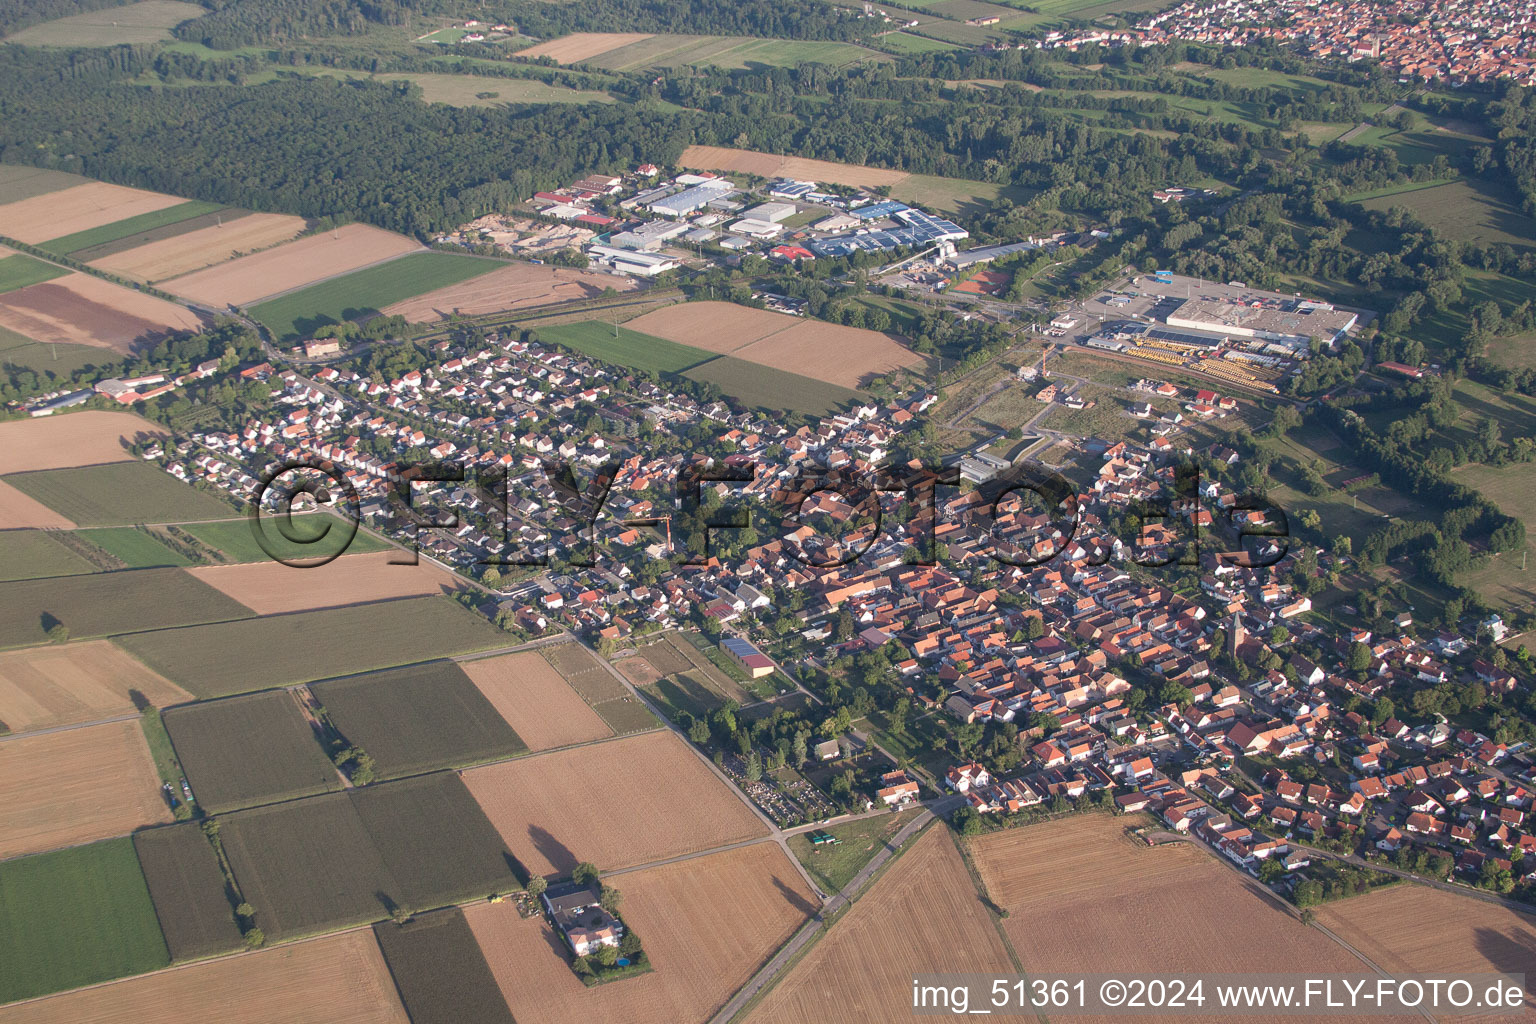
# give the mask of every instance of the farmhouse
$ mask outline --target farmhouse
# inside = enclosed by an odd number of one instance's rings
[[[568,882],[548,887],[543,896],[543,901],[549,914],[576,956],[586,956],[602,946],[619,946],[624,932],[624,925],[600,906],[598,890],[592,886]]]

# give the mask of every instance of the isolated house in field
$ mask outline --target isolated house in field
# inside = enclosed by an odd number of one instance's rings
[[[543,895],[543,901],[548,912],[576,956],[587,956],[602,946],[619,947],[624,933],[624,925],[600,906],[598,889],[594,886],[568,882],[550,886]]]

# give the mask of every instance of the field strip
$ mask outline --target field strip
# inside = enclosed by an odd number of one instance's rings
[[[248,300],[240,305],[253,306],[289,295],[329,281],[389,263],[413,254],[432,251],[423,246],[419,248],[396,254],[374,262],[342,271],[278,292]]]

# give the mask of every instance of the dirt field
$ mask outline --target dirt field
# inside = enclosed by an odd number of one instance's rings
[[[518,51],[514,56],[533,57],[547,56],[562,64],[581,62],[614,49],[650,38],[650,33],[574,33]]]
[[[106,640],[25,649],[0,654],[0,719],[14,733],[96,720],[136,711],[128,691],[136,690],[157,706],[192,700],[191,695],[146,667]]]
[[[1415,886],[1398,886],[1316,908],[1317,920],[1393,975],[1509,972],[1530,974],[1536,961],[1536,918],[1452,893]],[[1457,1021],[1509,1019],[1477,1016],[1457,1017]],[[1527,1014],[1534,1001],[1527,993]],[[1412,921],[1412,927],[1403,927],[1403,921]]]
[[[410,1024],[371,930],[364,929],[134,978],[0,1009],[0,1024],[113,1024],[124,1021],[155,1021],[159,1024],[197,1024],[214,1019],[226,1024]]]
[[[947,829],[940,825],[929,830],[769,993],[747,1019],[754,1024],[822,1020],[883,1022],[904,1019],[911,1014],[911,976],[919,972],[1015,973],[1004,946],[977,895]]]
[[[748,173],[763,177],[783,177],[860,187],[898,184],[909,176],[907,172],[715,146],[692,145],[685,149],[677,165],[687,169]]]
[[[526,744],[535,751],[611,737],[612,731],[536,650],[461,662],[461,668]]]
[[[761,844],[613,878],[625,897],[622,914],[643,940],[654,969],[650,974],[588,989],[571,972],[549,926],[541,918],[521,919],[513,907],[477,904],[464,912],[507,1002],[519,1024],[541,1024],[580,1020],[607,1020],[651,1024],[707,1020],[804,921],[815,905],[803,881],[774,843]]]
[[[647,686],[660,681],[665,676],[645,657],[637,656],[620,659],[613,664],[627,680],[637,686]]]
[[[65,517],[4,482],[0,480],[0,529],[45,528],[72,529],[76,525]]]
[[[675,736],[662,731],[465,771],[462,778],[513,852],[533,874],[567,874],[578,862],[589,861],[606,870],[655,861],[764,834],[767,827]]]
[[[197,567],[188,572],[263,616],[391,599],[445,593],[457,589],[452,576],[423,562],[415,566],[388,564],[394,550],[367,554],[343,555],[322,566],[308,569],[296,568],[277,561],[265,561],[243,564]]]
[[[187,201],[178,197],[100,182],[92,182],[52,193],[0,206],[0,234],[31,244],[35,244],[177,205]]]
[[[415,240],[367,225],[353,224],[312,236],[164,282],[165,290],[189,299],[214,305],[247,304],[421,248]]]
[[[634,279],[574,269],[517,264],[386,307],[381,311],[387,315],[402,315],[415,324],[440,320],[455,312],[471,315],[594,298],[607,287],[619,292],[635,290],[639,285]]]
[[[721,302],[688,302],[662,308],[638,317],[624,325],[633,330],[773,368],[787,371],[853,389],[869,376],[886,373],[898,367],[919,365],[924,360],[906,347],[893,335]]]
[[[131,460],[124,443],[150,436],[164,436],[164,431],[149,421],[130,413],[89,410],[42,418],[16,420],[0,423],[0,475],[39,470],[66,468]]]
[[[68,846],[128,833],[139,826],[172,820],[169,810],[159,791],[160,782],[137,718],[130,720],[0,741],[0,858]]]
[[[1368,967],[1319,931],[1307,928],[1245,887],[1237,873],[1191,844],[1171,844],[1151,849],[1124,835],[1127,819],[1108,815],[1079,815],[1050,823],[995,833],[973,842],[972,851],[991,899],[1011,912],[1003,925],[1027,972],[1198,972],[1216,969],[1226,972],[1265,972],[1283,964],[1286,971],[1314,974],[1368,973]],[[1176,942],[1148,942],[1148,935],[1179,936]]]
[[[227,225],[203,228],[143,245],[94,261],[92,266],[145,281],[156,282],[231,260],[239,253],[247,253],[271,247],[296,236],[305,226],[304,218],[295,216],[255,213],[231,221]]]
[[[0,295],[0,326],[43,343],[75,344],[107,348],[127,354],[138,341],[156,339],[174,331],[197,331],[204,323],[193,311],[167,301],[82,273],[73,273],[66,276]]]

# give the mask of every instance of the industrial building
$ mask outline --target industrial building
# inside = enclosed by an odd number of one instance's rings
[[[682,234],[689,229],[687,224],[670,221],[653,221],[641,225],[631,230],[614,234],[608,240],[608,244],[613,247],[631,250],[655,250],[665,242]]]
[[[1188,298],[1164,318],[1168,325],[1245,338],[1255,338],[1277,344],[1297,354],[1307,354],[1314,336],[1330,347],[1359,321],[1357,314],[1336,309],[1330,304],[1307,300],[1285,300],[1260,304],[1246,304],[1216,299]]]
[[[749,217],[738,220],[729,226],[729,230],[758,239],[768,239],[776,237],[784,230],[783,225],[778,223]]]
[[[711,202],[734,194],[736,190],[731,182],[723,179],[714,179],[672,195],[650,202],[647,208],[652,212],[663,216],[684,217],[701,209]]]
[[[953,222],[899,204],[888,204],[901,208],[894,213],[894,219],[902,222],[903,226],[880,229],[862,229],[849,234],[807,241],[803,244],[819,257],[842,256],[858,251],[878,252],[905,246],[913,248],[926,248],[944,241],[953,241],[969,237],[968,232]]]
[[[603,245],[590,245],[586,251],[589,257],[601,264],[619,272],[644,277],[655,276],[668,270],[676,269],[679,265],[676,260],[659,254],[635,251]]]
[[[768,202],[757,205],[746,211],[744,216],[756,220],[777,223],[795,215],[799,210],[793,203]]]
[[[1026,241],[1001,245],[973,248],[959,253],[945,261],[954,269],[959,271],[1009,255],[1038,248],[1039,244],[1032,241]]]

